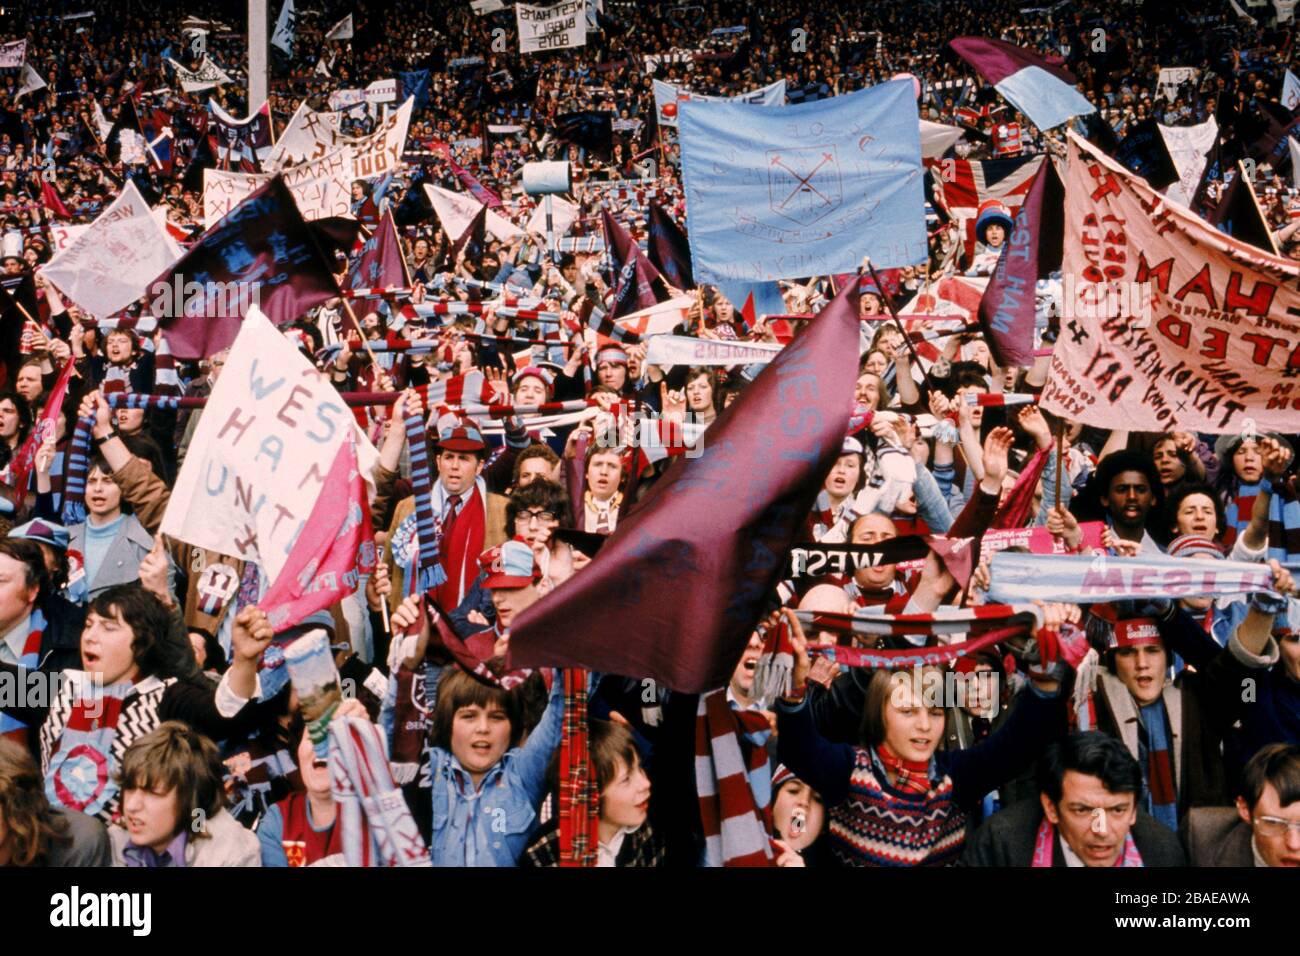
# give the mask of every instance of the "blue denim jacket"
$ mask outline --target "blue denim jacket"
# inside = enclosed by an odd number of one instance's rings
[[[547,709],[524,745],[509,750],[497,765],[490,770],[476,793],[470,778],[450,751],[437,747],[431,747],[432,808],[431,855],[433,866],[515,866],[534,830],[537,810],[545,793],[547,768],[561,737],[563,717],[563,681],[557,676],[553,683]],[[426,686],[436,686],[436,675],[428,673],[426,680],[435,682]]]

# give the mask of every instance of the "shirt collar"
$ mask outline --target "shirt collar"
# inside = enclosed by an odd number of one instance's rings
[[[129,861],[128,865],[151,868],[162,867],[184,868],[187,843],[187,832],[183,829],[160,853],[150,847],[137,845],[129,841],[123,849],[123,856]]]
[[[3,640],[13,656],[14,664],[22,660],[24,646],[31,627],[31,613],[25,616],[4,635]]]
[[[1252,826],[1251,849],[1254,866],[1262,868],[1269,866],[1258,849],[1256,838]]]

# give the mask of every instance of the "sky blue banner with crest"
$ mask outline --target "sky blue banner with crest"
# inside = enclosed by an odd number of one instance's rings
[[[679,128],[690,248],[696,281],[762,281],[855,271],[866,255],[876,267],[900,267],[924,262],[927,256],[919,118],[911,79],[894,81],[832,99],[785,107],[729,102],[686,101],[680,104]]]

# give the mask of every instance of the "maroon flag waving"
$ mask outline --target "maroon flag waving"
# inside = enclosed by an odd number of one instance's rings
[[[53,214],[62,218],[68,219],[72,217],[54,186],[46,180],[41,180],[41,197],[42,205]]]
[[[375,231],[363,245],[361,252],[350,272],[348,280],[351,289],[372,288],[410,287],[410,281],[390,209],[385,212]]]
[[[602,210],[602,221],[606,243],[615,271],[613,302],[609,310],[609,318],[616,319],[669,300],[661,274],[642,253],[631,237],[607,210]]]
[[[652,201],[649,212],[649,234],[648,253],[651,261],[674,287],[687,291],[695,286],[688,241],[684,232],[662,207]]]
[[[675,690],[694,694],[725,685],[786,565],[786,551],[798,537],[822,483],[839,454],[851,409],[858,354],[858,292],[853,282],[789,344],[706,432],[700,457],[679,459],[602,547],[590,566],[524,612],[512,628],[508,667],[585,667],[607,673],[652,678]]]
[[[277,326],[292,321],[317,304],[340,295],[332,271],[279,175],[249,195],[199,238],[193,248],[147,289],[173,355],[181,359],[204,358],[231,345],[250,306],[255,304]]]
[[[981,298],[978,319],[995,359],[1001,366],[1030,366],[1033,362],[1036,303],[1035,289],[1037,280],[1060,268],[1063,236],[1064,189],[1051,161],[1047,158],[1040,168],[1003,247],[996,269]]]

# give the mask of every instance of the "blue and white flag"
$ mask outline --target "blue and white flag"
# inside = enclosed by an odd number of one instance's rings
[[[1007,100],[1042,130],[1052,129],[1075,117],[1096,112],[1096,107],[1074,88],[1077,79],[1062,66],[1030,51],[1006,42],[983,37],[960,37],[950,41],[949,46],[970,65]]]
[[[287,56],[292,56],[296,30],[297,14],[292,0],[285,0],[280,12],[270,43],[279,49]]]
[[[867,255],[877,267],[901,267],[923,262],[927,256],[919,119],[911,80],[898,80],[829,100],[787,107],[690,100],[681,103],[679,128],[693,270],[697,283],[736,280],[761,281],[855,271]]]

